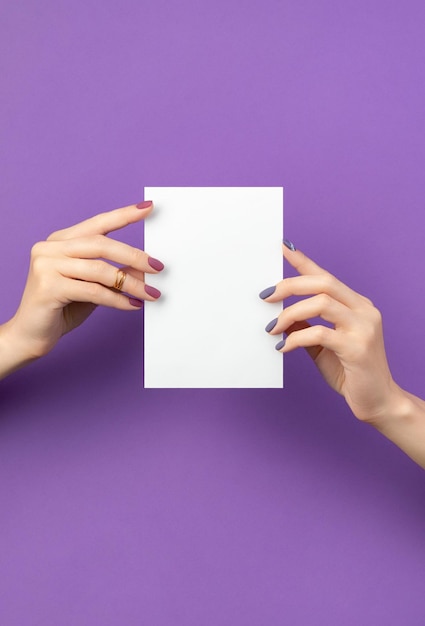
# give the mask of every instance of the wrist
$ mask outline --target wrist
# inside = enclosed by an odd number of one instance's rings
[[[13,318],[0,326],[0,379],[4,378],[15,371],[39,358],[30,354],[27,348],[26,343],[15,326]]]
[[[425,469],[425,401],[401,388],[397,386],[392,399],[392,403],[385,416],[383,415],[379,420],[371,423],[380,433],[390,440],[408,455],[419,465]]]
[[[387,420],[388,424],[393,424],[404,423],[410,421],[414,415],[413,406],[413,402],[406,392],[401,388],[397,386],[397,389],[392,397],[390,406],[388,411]]]
[[[387,395],[385,404],[377,414],[365,421],[374,426],[377,430],[382,431],[405,423],[409,421],[414,413],[413,406],[412,396],[393,381],[391,381],[391,385]]]

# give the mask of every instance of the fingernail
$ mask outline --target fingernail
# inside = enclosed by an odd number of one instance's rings
[[[139,209],[145,209],[151,206],[152,205],[152,201],[151,200],[145,201],[144,201],[135,205]]]
[[[278,319],[279,318],[276,318],[269,322],[265,328],[266,332],[270,332],[276,326]]]
[[[260,298],[264,299],[268,297],[274,293],[276,288],[276,286],[272,286],[272,287],[267,288],[260,293],[259,296]]]
[[[149,285],[146,285],[145,283],[145,290],[147,294],[155,298],[156,298],[160,297],[161,293],[159,290]]]
[[[148,262],[150,266],[156,270],[160,271],[161,270],[164,268],[164,264],[160,261],[159,260],[152,257],[148,257]]]
[[[139,308],[143,306],[143,301],[132,298],[129,298],[129,300],[130,304],[134,306]]]
[[[276,343],[275,349],[278,350],[282,349],[285,346],[286,340],[285,339],[281,340],[277,345]]]
[[[283,239],[282,241],[284,245],[292,251],[296,251],[296,247],[295,246],[291,241],[287,239]]]

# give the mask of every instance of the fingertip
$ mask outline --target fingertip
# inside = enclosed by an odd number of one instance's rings
[[[135,205],[137,209],[141,210],[152,209],[153,207],[153,201],[151,200],[145,200],[147,201],[143,201]]]
[[[144,289],[145,287],[145,292],[150,296],[156,299],[160,297],[161,295],[161,291],[154,287],[150,285],[145,284]]]
[[[285,249],[290,251],[291,252],[296,252],[297,250],[297,249],[293,243],[288,239],[282,239],[282,245],[284,252],[285,250]]]
[[[144,201],[137,204],[133,205],[133,210],[135,209],[134,213],[136,214],[136,220],[143,220],[149,217],[149,216],[153,210],[154,206],[153,201],[149,200],[148,201]]]
[[[275,318],[272,320],[266,325],[265,330],[265,331],[270,333],[275,327],[278,321],[278,318]]]
[[[283,245],[291,251],[293,252],[297,250],[297,249],[293,243],[288,239],[283,238],[282,241]]]
[[[276,286],[272,286],[265,289],[259,293],[259,297],[264,300],[265,299],[269,297],[275,292],[276,288]]]
[[[165,267],[163,263],[159,260],[155,258],[148,256],[148,263],[154,270],[158,271],[162,271],[164,268]]]
[[[132,306],[136,308],[140,308],[143,307],[144,302],[135,298],[129,298],[129,302]]]

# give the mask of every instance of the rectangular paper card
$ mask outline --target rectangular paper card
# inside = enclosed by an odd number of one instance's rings
[[[144,199],[153,201],[154,209],[144,224],[145,252],[165,263],[165,269],[157,275],[145,274],[145,282],[161,290],[162,296],[154,302],[145,300],[144,313],[144,388],[283,388],[283,355],[273,348],[283,335],[270,336],[265,330],[266,324],[281,313],[282,303],[265,303],[259,296],[260,291],[283,280],[283,259],[281,248],[283,233],[283,187],[144,187]]]

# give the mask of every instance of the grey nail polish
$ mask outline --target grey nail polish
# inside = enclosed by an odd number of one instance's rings
[[[283,239],[282,241],[286,247],[290,249],[292,251],[296,251],[296,247],[295,246],[291,241],[287,239]]]
[[[270,332],[276,326],[278,319],[279,318],[276,318],[269,322],[265,328],[266,332]]]
[[[284,346],[286,342],[286,339],[281,340],[277,345],[276,343],[275,349],[278,350],[282,349]]]
[[[276,286],[272,286],[272,287],[267,288],[260,293],[259,296],[260,298],[264,299],[268,297],[274,293],[276,289]]]

